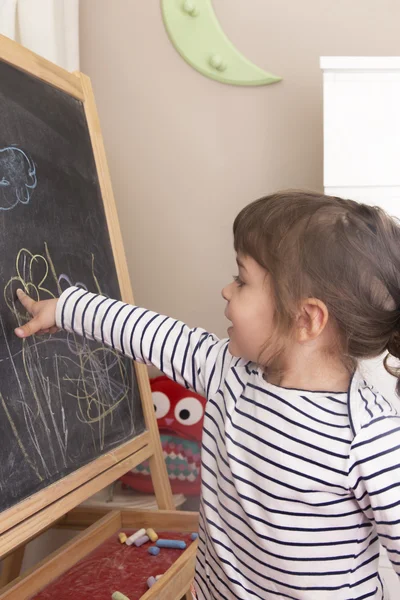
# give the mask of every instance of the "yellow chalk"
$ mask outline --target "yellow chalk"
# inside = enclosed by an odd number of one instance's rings
[[[117,591],[112,594],[112,600],[129,600],[129,598],[120,592]]]
[[[125,533],[119,533],[118,538],[119,536],[119,542],[120,540],[121,544],[125,543],[127,539],[127,537]]]
[[[152,543],[154,543],[158,540],[158,536],[155,531],[151,528],[150,528],[146,530],[146,533],[148,537],[149,537]]]

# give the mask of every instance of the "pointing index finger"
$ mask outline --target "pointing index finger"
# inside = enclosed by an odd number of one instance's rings
[[[36,302],[21,289],[18,289],[16,293],[19,300],[24,307],[25,308],[32,314],[32,310],[35,303]]]

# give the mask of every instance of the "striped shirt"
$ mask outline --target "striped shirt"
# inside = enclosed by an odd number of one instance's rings
[[[279,388],[265,381],[258,365],[229,355],[228,340],[221,340],[201,329],[192,329],[180,322],[147,310],[95,295],[78,288],[68,288],[57,304],[57,324],[65,329],[99,340],[140,362],[154,365],[177,382],[208,397],[202,443],[202,491],[199,540],[195,585],[199,600],[253,600],[257,599],[336,600],[389,599],[378,572],[379,542],[385,546],[395,570],[400,574],[400,419],[395,407],[364,381],[357,371],[347,393]]]

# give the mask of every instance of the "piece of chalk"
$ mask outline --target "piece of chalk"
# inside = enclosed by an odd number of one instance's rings
[[[129,598],[125,595],[118,591],[117,591],[112,594],[112,600],[129,600]]]
[[[146,530],[146,533],[150,539],[153,543],[157,541],[158,537],[157,533],[151,528],[150,528]]]
[[[152,576],[148,578],[147,582],[148,588],[151,588],[156,582],[156,581],[155,577]]]
[[[159,548],[156,546],[152,546],[148,548],[148,553],[152,555],[157,556],[160,552],[160,548]]]
[[[127,541],[127,537],[125,533],[119,533],[119,540],[122,544],[126,542]]]
[[[137,539],[145,535],[146,533],[145,529],[141,529],[137,531],[129,537],[127,539],[125,543],[127,544],[125,545],[131,546],[134,542]]]
[[[191,536],[191,538],[193,541],[197,539],[198,537],[198,533],[192,533]]]
[[[146,535],[136,538],[134,542],[135,546],[139,547],[148,542],[149,541],[149,537]]]
[[[157,546],[161,548],[181,549],[185,549],[187,544],[183,541],[179,540],[174,540],[158,539],[156,543]]]
[[[157,582],[163,575],[161,574],[157,574],[159,575],[155,575],[157,576],[155,578]]]

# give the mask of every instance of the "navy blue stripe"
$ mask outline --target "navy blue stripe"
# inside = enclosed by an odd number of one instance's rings
[[[381,411],[382,414],[384,411],[383,407],[379,404],[377,398],[377,394],[372,390],[370,390],[374,397],[374,402],[376,406],[378,406]]]
[[[361,391],[362,390],[358,390],[358,392],[362,399],[365,405],[365,408],[368,413],[368,416],[369,414],[370,418],[373,418],[373,414],[369,408],[368,407],[368,403],[366,399],[363,395]]]
[[[148,310],[144,310],[136,320],[131,330],[129,344],[132,358],[136,361],[136,355],[133,348],[133,339],[134,333],[138,324],[149,311]]]
[[[214,600],[219,600],[219,598],[223,598],[225,600],[232,600],[232,596],[233,597],[237,600],[241,600],[238,596],[231,591],[227,585],[215,572],[212,568],[210,564],[208,562],[210,570],[212,570],[216,579],[227,588],[230,594],[230,598],[228,598],[222,594],[220,589],[219,587],[217,588],[212,580],[208,575],[207,578],[207,584],[209,589],[211,585],[215,591],[216,591],[218,595],[212,597],[216,599]],[[203,564],[202,566],[205,571],[206,571]]]
[[[283,398],[278,396],[275,394],[249,382],[248,387],[252,388],[269,396],[273,397],[282,403],[288,406],[293,410],[304,416],[308,419],[328,427],[332,427],[342,429],[349,429],[349,425],[340,425],[322,421],[301,410]]]
[[[379,458],[383,456],[386,456],[399,450],[400,448],[400,444],[396,445],[396,446],[389,448],[388,449],[372,455],[370,455],[353,463],[349,470],[349,475],[353,470],[353,469],[361,464],[364,464],[368,462]]]
[[[400,540],[400,536],[393,536],[386,534],[381,531],[379,534],[379,537],[382,538],[389,539],[393,541],[396,541]]]
[[[167,320],[169,320],[169,317],[165,317],[157,328],[155,332],[150,345],[149,356],[149,361],[152,362],[152,356],[153,352],[154,344],[157,338],[158,333],[160,329]]]
[[[364,445],[378,441],[393,433],[396,433],[400,431],[400,426],[393,429],[391,429],[373,437],[370,437],[366,440],[365,440],[355,443],[352,444],[352,449],[358,448]],[[386,419],[394,419],[397,417],[391,416],[387,416]]]
[[[85,316],[89,306],[97,297],[96,295],[93,295],[91,299],[86,304],[82,313],[81,324],[81,328],[83,337],[86,337],[85,326],[84,321],[85,323]]]
[[[198,588],[196,591],[197,595],[198,595],[199,590],[205,600],[207,597],[200,583],[200,580],[206,586],[206,582],[200,573],[199,568],[199,564],[201,567],[201,562],[198,557],[196,562],[195,575],[194,581],[195,583],[195,589]],[[220,597],[224,600],[228,600],[225,595]],[[211,600],[214,600],[214,596],[213,599]]]
[[[259,454],[248,447],[241,444],[226,432],[226,437],[231,440],[234,445],[252,454],[263,461],[269,463],[282,469],[304,477],[304,474],[277,463]],[[262,444],[266,445],[280,452],[282,451],[281,447],[275,445],[254,434],[234,423],[228,412],[227,416],[231,423],[233,428],[258,441]],[[319,463],[308,458],[306,458],[286,450],[286,454],[296,458],[296,459],[313,464],[319,467],[344,476],[347,475],[347,472],[325,465]],[[338,487],[343,490],[348,489],[344,486],[338,485],[331,482],[327,482],[307,475],[308,478],[323,484],[326,485]]]
[[[344,531],[359,530],[360,528],[373,527],[369,521],[361,523],[357,522],[352,525],[329,527],[297,527],[280,525],[262,518],[256,515],[250,514],[247,510],[245,513],[252,521],[261,523],[273,529],[276,529],[282,531],[310,532],[314,533],[319,532]],[[223,509],[230,514],[241,521],[246,525],[246,520],[244,519],[235,512],[232,511],[223,503]],[[207,486],[213,494],[217,496],[216,489],[210,486],[203,480],[203,486]],[[214,475],[216,482],[218,479],[214,473]],[[208,505],[207,501],[203,499],[204,503]],[[258,533],[259,537],[265,537]]]
[[[347,399],[346,401],[338,400],[340,399],[333,397],[335,396],[327,395],[327,398],[346,407],[347,409]],[[346,392],[345,392],[346,394],[348,393]]]
[[[222,353],[222,362],[220,370],[221,375],[220,378],[218,386],[218,390],[221,386],[221,384],[224,373],[224,369],[226,356],[228,348],[228,343],[227,343]]]
[[[161,315],[155,314],[151,317],[151,318],[146,324],[143,329],[140,340],[140,344],[139,348],[140,354],[144,362],[147,362],[143,352],[143,344],[146,332],[149,327],[153,322],[156,319]],[[154,338],[155,337],[151,338],[154,339]]]
[[[232,367],[231,372],[232,370],[232,372],[236,378],[238,382],[241,385],[242,389],[242,393],[246,387],[245,384],[239,377],[235,367]]]
[[[347,403],[348,415],[351,431],[353,436],[355,436],[357,432],[356,431],[352,415],[351,409],[351,407],[352,409],[350,396],[351,384],[350,385],[349,390],[347,396]]]
[[[231,397],[235,404],[236,406],[237,400],[237,396],[233,391],[231,387],[229,385],[227,381],[225,381],[225,386],[227,389]]]
[[[247,402],[252,404],[257,407],[263,409],[268,412],[295,426],[310,432],[316,435],[341,443],[343,443],[350,446],[351,440],[330,435],[314,429],[296,421],[291,419],[279,412],[273,409],[269,406],[256,402],[255,400],[244,395],[240,396]],[[290,408],[292,406],[289,404]]]
[[[209,398],[209,394],[212,381],[215,373],[216,367],[216,362],[215,362],[211,371],[209,379],[207,383],[206,392],[206,397]]]
[[[269,594],[279,595],[280,598],[287,598],[291,600],[297,600],[293,597],[288,595],[281,591],[278,592],[274,590],[267,589],[259,585],[253,581],[249,582],[248,578],[246,578],[241,572],[240,576],[253,586],[254,586]],[[228,560],[221,557],[216,558],[214,554],[213,549],[210,538],[206,531],[207,538],[209,540],[208,546],[209,550],[208,555],[212,556],[214,564],[222,563],[227,565],[234,571],[236,570]],[[248,593],[255,595],[255,591],[248,588],[240,581],[228,576],[226,572],[221,569],[226,579],[237,586],[239,586]],[[208,563],[210,569],[213,573],[216,578],[222,583],[224,583],[219,576],[218,576],[211,563]],[[270,581],[275,581],[271,578],[266,578]],[[224,585],[228,587],[225,583]]]
[[[359,581],[352,584],[347,583],[336,586],[296,586],[285,583],[260,573],[257,573],[267,580],[279,585],[285,588],[297,590],[318,591],[331,591],[356,587],[376,576],[375,572]],[[226,564],[234,570],[236,569],[228,560],[221,557],[218,557],[219,562]],[[264,591],[269,591],[253,581],[251,583],[255,586]],[[208,545],[210,555],[212,550],[214,550],[212,544]],[[242,572],[241,577],[248,579]],[[280,592],[281,596],[284,596],[283,592]],[[206,531],[207,538],[209,536]],[[251,590],[247,590],[245,591],[251,592]],[[350,571],[354,572],[355,570]]]
[[[375,536],[362,551],[357,554],[349,554],[330,556],[310,557],[306,555],[302,556],[286,556],[272,552],[265,547],[261,547],[245,536],[241,530],[234,528],[222,517],[217,509],[215,509],[219,518],[226,526],[225,528],[220,527],[218,524],[210,519],[206,521],[223,534],[230,538],[228,534],[229,530],[235,531],[241,537],[243,537],[253,545],[257,547],[261,554],[265,554],[283,561],[294,562],[322,562],[344,560],[353,560],[358,558],[364,554],[373,544],[378,542],[378,536]],[[254,559],[254,553],[250,554],[241,547],[240,549]],[[258,561],[267,566],[272,566],[262,561]],[[357,545],[359,546],[359,542],[357,539]],[[278,543],[272,539],[269,540]]]
[[[310,399],[303,395],[299,396],[304,400],[309,403],[316,408],[322,411],[335,416],[343,417],[348,418],[348,413],[338,413],[328,409],[321,404],[318,404]]]
[[[61,316],[61,323],[62,329],[65,329],[65,313],[67,302],[70,300],[72,296],[78,292],[82,292],[81,288],[76,288],[71,291],[71,292],[65,299],[62,307]]]
[[[229,472],[233,479],[244,483],[271,498],[284,502],[299,504],[316,508],[336,505],[349,502],[352,502],[352,498],[348,496],[336,500],[318,503],[313,503],[274,494],[268,490],[267,486],[259,486],[250,480],[248,480],[236,474]],[[217,451],[220,459],[226,466],[228,470],[230,469],[229,463],[223,458],[217,444]],[[280,481],[264,475],[264,478],[280,485],[285,485]],[[205,452],[208,452],[213,459],[216,455],[209,450],[207,446],[203,445]],[[304,494],[308,492],[308,490],[300,490],[291,486],[286,486]],[[233,482],[223,475],[222,476],[229,484],[233,486]],[[215,440],[214,436],[209,433],[209,437]],[[208,466],[207,466],[202,462],[203,466],[211,471]],[[237,492],[240,497],[243,496]]]
[[[171,355],[171,371],[172,377],[176,382],[177,380],[175,370],[174,361],[176,352],[180,342],[183,332],[187,325],[183,324],[182,325],[180,331],[175,341]]]
[[[160,354],[160,370],[164,372],[164,352],[167,341],[171,333],[178,323],[178,321],[174,321],[167,333],[162,344]]]
[[[111,347],[114,349],[115,349],[114,338],[114,331],[115,325],[117,321],[119,315],[123,309],[127,307],[127,305],[126,304],[122,304],[122,305],[119,309],[114,317],[113,322],[111,327],[110,336]]]
[[[292,517],[309,518],[327,518],[331,519],[348,517],[357,514],[361,514],[365,509],[361,510],[361,508],[342,513],[331,513],[327,514],[322,512],[314,513],[302,512],[304,513],[274,509],[268,506],[265,502],[261,502],[252,497],[239,492],[234,486],[232,481],[222,473],[218,464],[218,477],[214,473],[211,468],[202,461],[202,468],[203,468],[216,478],[216,484],[220,490],[221,494],[225,496],[238,505],[243,510],[243,506],[236,498],[232,496],[219,485],[218,478],[225,480],[227,484],[233,487],[238,497],[261,508],[271,514],[280,514]],[[288,499],[278,497],[266,491],[263,492],[268,496],[283,501]],[[246,479],[242,481],[246,483]],[[249,514],[247,510],[245,514]]]
[[[195,359],[196,355],[205,341],[209,338],[209,334],[207,332],[203,332],[196,345],[192,355],[192,386],[195,392],[199,391],[196,384],[196,363]],[[197,375],[199,375],[201,371],[200,368],[197,372]]]
[[[258,558],[257,565],[263,566],[270,570],[300,578],[303,577],[322,577],[344,575],[351,573],[363,567],[379,557],[379,551],[378,553],[370,557],[365,561],[357,566],[355,570],[348,569],[332,571],[292,571],[276,567]],[[221,547],[229,553],[233,555],[238,563],[240,563],[250,571],[264,578],[269,579],[262,571],[254,569],[249,565],[254,561],[254,554],[237,545],[227,533],[228,529],[224,532],[222,529],[217,527],[229,540],[231,546],[226,546],[221,540],[208,535],[214,544]],[[248,562],[244,562],[233,548],[240,550],[240,552],[249,556],[252,560]],[[208,520],[208,523],[216,527],[215,522]]]
[[[207,351],[206,356],[206,360],[208,359],[211,351],[217,344],[218,343],[218,339],[214,344],[210,345],[210,346]]]
[[[374,597],[374,599],[377,591],[378,591],[378,587],[374,587],[376,588],[371,592],[364,594],[361,596],[357,596],[356,599],[353,595],[351,598],[345,599],[348,600],[366,600],[366,599]],[[381,599],[384,600],[384,599],[385,598]]]
[[[94,338],[95,338],[94,331],[95,331],[96,321],[97,314],[100,306],[109,300],[107,298],[103,298],[96,306],[93,316],[92,321],[92,328],[91,337]]]
[[[275,544],[290,547],[304,548],[306,547],[317,548],[322,547],[341,546],[351,544],[357,544],[358,546],[369,539],[372,534],[372,530],[366,537],[360,540],[358,537],[347,540],[319,542],[290,542],[270,537],[260,533],[257,534],[259,538],[264,539]],[[209,504],[213,511],[216,512],[220,520],[225,523],[226,526],[237,533],[241,536],[246,537],[242,530],[237,529],[233,525],[223,518],[216,506]],[[248,528],[249,526],[246,520],[242,518],[236,513],[231,513],[235,518],[243,522]],[[246,538],[250,543],[254,544],[254,542],[248,538]],[[207,504],[207,503],[203,498],[203,503]],[[215,480],[217,475],[213,474]],[[203,485],[205,483],[203,478]],[[227,508],[223,506],[224,510]]]
[[[105,312],[102,318],[100,326],[101,338],[102,343],[104,344],[104,323],[106,319],[108,314],[113,306],[118,303],[118,300],[114,300],[108,307]]]
[[[313,490],[307,489],[302,489],[292,485],[281,479],[276,479],[257,469],[247,462],[242,461],[237,457],[228,452],[227,455],[231,461],[235,462],[245,467],[253,472],[260,477],[260,480],[266,480],[281,486],[303,494],[307,494]],[[232,470],[232,477],[254,488],[263,493],[267,493],[265,487],[258,486],[250,479],[245,479],[236,474]],[[219,447],[214,437],[205,425],[203,428],[203,432],[211,438],[217,446],[217,450],[219,451]],[[315,504],[315,506],[326,506],[331,504],[340,503],[341,500],[336,500],[330,502]],[[214,456],[213,452],[209,451],[206,445],[206,441],[203,435],[203,449],[209,452],[212,458]],[[344,495],[343,502],[349,500],[348,494]],[[231,466],[226,462],[227,467],[231,470]]]
[[[348,454],[344,455],[334,452],[320,446],[317,446],[308,442],[298,437],[292,436],[286,433],[285,433],[283,429],[278,429],[266,421],[263,421],[242,411],[236,407],[234,412],[243,416],[243,417],[255,422],[265,428],[272,431],[285,438],[293,441],[296,443],[300,444],[317,451],[332,456],[345,460],[349,458]]]
[[[379,394],[382,399],[388,406],[391,412],[393,412],[394,409],[396,416],[397,414],[397,410],[393,408],[393,407],[388,401],[385,397],[380,394]]]
[[[290,456],[299,461],[314,465],[322,469],[341,475],[346,476],[347,472],[344,470],[335,468],[328,464],[324,464],[314,460],[306,456],[303,456],[290,451],[286,448],[284,452],[286,456]],[[233,422],[229,414],[228,416],[234,429],[241,432],[246,436],[255,440],[260,443],[260,445],[266,446],[277,451],[277,452],[282,453],[282,447],[269,442],[264,438],[253,433],[249,430],[242,427]],[[281,463],[281,465],[259,454],[254,451],[254,455],[263,460],[281,468],[286,469]],[[253,453],[253,451],[247,446],[242,445],[227,434],[226,434],[232,442],[240,447],[247,452]],[[330,482],[329,485],[334,485],[343,489],[348,489],[344,486],[338,486]],[[295,470],[290,469],[290,472],[295,473],[299,473]],[[323,480],[317,479],[313,479],[316,481],[323,482]],[[250,419],[255,421],[257,419]],[[303,472],[301,475],[304,476]]]
[[[358,478],[355,484],[352,488],[354,492],[358,486],[361,481],[367,481],[384,474],[399,468],[400,466],[399,464],[397,464],[373,473],[369,475],[362,476]]]
[[[385,419],[389,418],[394,419],[400,418],[399,416],[395,415],[382,415],[384,416],[377,417],[372,420],[369,421],[361,427],[361,431],[362,430],[366,429],[380,422]]]
[[[89,292],[87,291],[79,297],[76,302],[73,308],[71,319],[71,329],[74,330],[74,325],[76,310],[79,303],[79,302],[89,294]]]
[[[121,351],[124,355],[125,354],[124,339],[124,332],[128,322],[130,321],[130,319],[131,315],[138,309],[137,305],[130,310],[130,311],[126,317],[122,326],[120,336],[120,343]]]
[[[181,368],[181,373],[183,378],[185,382],[185,387],[188,388],[190,387],[188,383],[187,384],[188,379],[189,378],[185,376],[185,368],[189,349],[192,335],[197,331],[197,328],[193,329],[191,329],[188,336],[187,342],[183,356]]]

